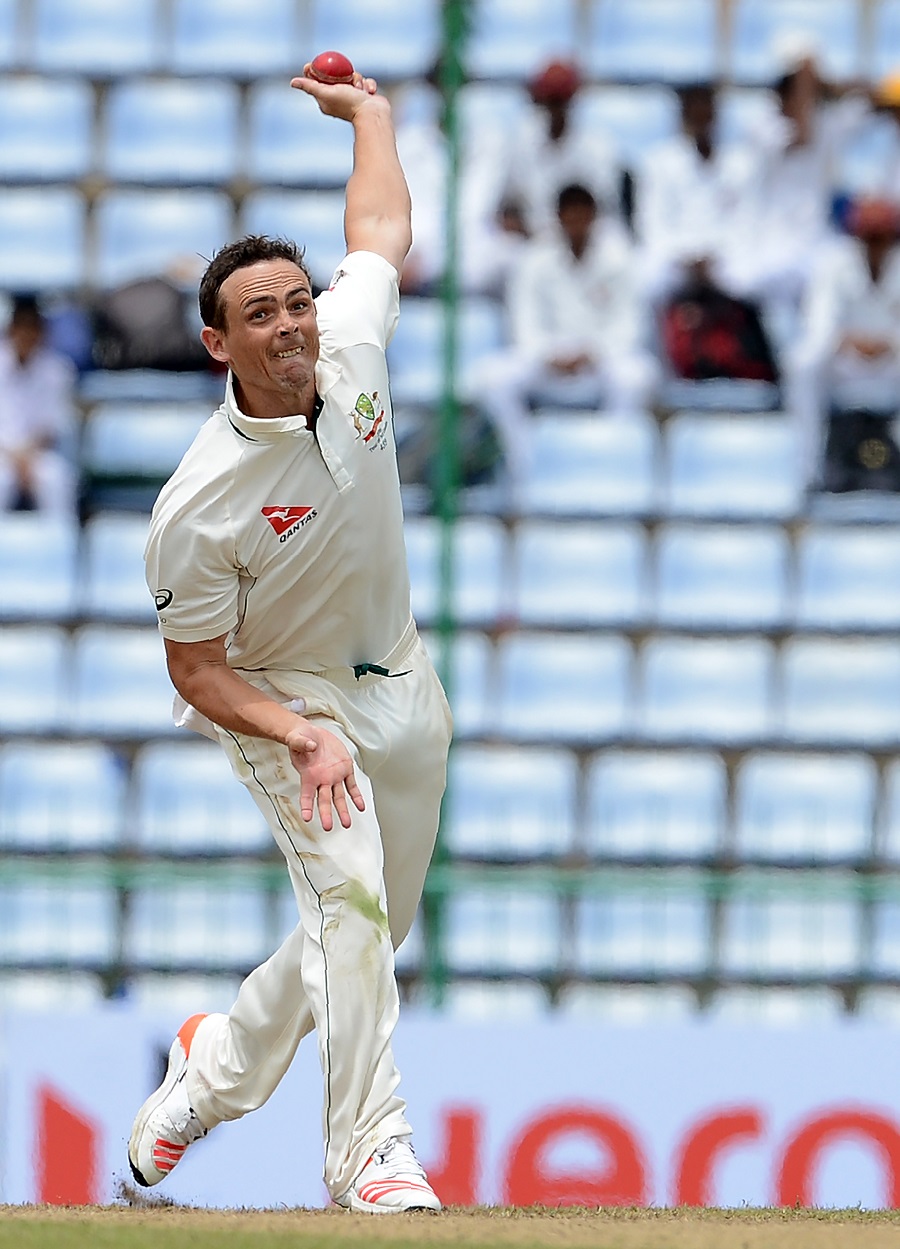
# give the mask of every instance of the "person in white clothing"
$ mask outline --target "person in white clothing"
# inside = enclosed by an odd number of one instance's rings
[[[633,250],[621,231],[598,217],[598,205],[591,191],[578,183],[563,187],[557,198],[557,230],[526,244],[510,280],[505,298],[511,346],[481,362],[473,386],[479,402],[494,425],[502,447],[513,503],[517,501],[530,464],[529,406],[537,402],[608,408],[626,414],[646,407],[656,378],[656,363],[642,344],[647,334],[647,312],[639,291]]]
[[[803,309],[803,334],[790,358],[788,404],[796,422],[798,451],[805,480],[815,485],[821,476],[825,418],[829,410],[848,411],[861,408],[888,415],[900,411],[900,208],[894,202],[874,198],[857,201],[849,214],[850,235],[836,239],[820,258],[812,276]]]
[[[378,1214],[441,1206],[413,1152],[391,1046],[399,1005],[393,954],[412,924],[435,840],[452,726],[448,705],[411,616],[385,350],[399,315],[398,275],[410,244],[410,202],[396,150],[390,107],[371,79],[327,86],[309,78],[309,65],[291,85],[312,96],[322,112],[353,124],[355,161],[346,189],[346,252],[327,290],[314,302],[301,251],[295,244],[254,235],[226,246],[212,259],[200,284],[203,341],[212,358],[229,368],[224,403],[203,428],[154,506],[146,552],[147,578],[156,601],[179,722],[214,736],[265,815],[286,861],[299,912],[299,925],[270,959],[245,979],[231,1012],[191,1018],[172,1043],[167,1078],[139,1111],[130,1137],[129,1161],[139,1184],[157,1184],[207,1130],[263,1105],[284,1075],[303,1036],[315,1028],[324,1080],[325,1184],[334,1201],[351,1210]]]
[[[70,360],[47,343],[46,321],[34,296],[15,297],[6,336],[0,344],[0,511],[20,507],[73,517],[76,508],[77,476],[71,451],[75,420],[75,368]]]

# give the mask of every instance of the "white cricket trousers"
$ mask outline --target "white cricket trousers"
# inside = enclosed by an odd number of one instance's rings
[[[352,668],[319,673],[267,672],[268,686],[255,674],[242,674],[286,702],[303,698],[307,717],[336,734],[348,747],[367,809],[361,813],[350,803],[352,826],[324,832],[317,813],[308,825],[299,818],[299,779],[284,745],[218,730],[236,776],[246,785],[265,816],[284,855],[298,905],[300,923],[279,949],[244,980],[230,1014],[211,1014],[199,1025],[190,1050],[187,1079],[190,1102],[205,1126],[240,1117],[265,1103],[288,1069],[301,1039],[315,1027],[324,1082],[325,1184],[333,1197],[341,1196],[354,1181],[376,1146],[389,1137],[410,1134],[392,1051],[392,1036],[400,1008],[392,955],[413,922],[436,837],[452,724],[448,703],[413,623],[394,653],[379,663],[402,676],[354,675]]]

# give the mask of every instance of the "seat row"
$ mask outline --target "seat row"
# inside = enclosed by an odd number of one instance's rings
[[[452,757],[442,836],[451,856],[470,861],[521,862],[548,860],[691,861],[729,854],[740,863],[900,863],[900,761],[888,765],[882,778],[869,756],[750,752],[742,759],[734,778],[733,817],[728,778],[722,757],[710,751],[599,750],[587,762],[582,776],[576,756],[560,748],[459,745]],[[132,767],[116,749],[92,740],[62,743],[19,740],[0,745],[0,852],[128,850],[156,856],[263,855],[274,848],[264,819],[244,788],[232,779],[224,755],[213,743],[198,740],[147,743],[137,751]]]

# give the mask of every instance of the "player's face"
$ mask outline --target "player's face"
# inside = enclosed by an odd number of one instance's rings
[[[225,314],[225,328],[220,331],[204,329],[204,341],[214,357],[228,364],[239,383],[241,394],[249,409],[248,415],[268,416],[293,414],[301,410],[301,400],[315,394],[314,372],[319,353],[319,335],[309,278],[295,263],[285,260],[268,260],[236,270],[221,284],[220,297]]]

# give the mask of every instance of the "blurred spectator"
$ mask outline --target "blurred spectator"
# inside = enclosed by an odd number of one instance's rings
[[[839,480],[843,475],[839,462],[858,460],[862,468],[881,469],[898,468],[888,425],[900,408],[900,216],[897,203],[882,199],[862,199],[852,207],[848,221],[852,236],[837,239],[820,256],[809,285],[803,313],[803,335],[791,359],[789,406],[796,420],[802,465],[807,481],[832,489],[847,489]],[[831,463],[823,463],[825,418],[830,414]],[[880,452],[872,445],[861,447],[875,437],[879,428],[883,446]],[[869,421],[860,421],[860,414],[869,414]],[[881,484],[890,485],[889,474]],[[845,413],[857,414],[845,421]]]
[[[647,329],[647,314],[639,293],[633,249],[621,230],[605,219],[591,190],[577,183],[562,188],[557,197],[557,227],[525,245],[508,285],[506,303],[511,345],[504,353],[483,360],[475,386],[481,404],[493,423],[501,443],[514,502],[529,465],[528,407],[533,402],[609,408],[628,413],[645,407],[655,380],[656,364],[643,345]]]
[[[47,344],[46,322],[34,295],[15,296],[5,337],[0,344],[0,509],[38,509],[54,513],[74,514],[76,504],[76,474],[71,455],[74,426],[74,386],[76,371],[71,360]]]

